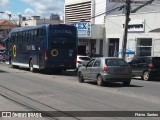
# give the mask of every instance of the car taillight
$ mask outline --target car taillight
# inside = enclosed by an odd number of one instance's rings
[[[108,67],[109,66],[104,66],[104,69],[102,69],[106,72],[109,70]]]
[[[47,60],[49,55],[48,49],[46,49],[45,52],[45,60]]]
[[[154,65],[153,64],[149,64],[149,68],[152,69],[154,68]]]
[[[77,63],[81,64],[81,61],[77,61]]]
[[[129,68],[129,72],[133,71],[132,70],[130,65],[127,67]]]

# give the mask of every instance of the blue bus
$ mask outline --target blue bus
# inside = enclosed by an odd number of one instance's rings
[[[53,69],[58,71],[59,70],[60,71],[68,69],[75,69],[76,67],[76,62],[78,45],[77,30],[75,26],[68,25],[64,24],[59,24],[55,25],[45,24],[46,25],[32,26],[28,26],[16,28],[10,31],[9,36],[9,37],[6,41],[6,50],[7,48],[6,55],[7,53],[6,61],[7,63],[12,65],[12,67],[17,67],[15,66],[28,68],[33,72],[37,69],[41,70],[42,69]]]

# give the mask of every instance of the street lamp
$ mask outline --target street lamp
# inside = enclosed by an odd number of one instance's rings
[[[45,25],[45,18],[44,14],[42,14],[43,18],[43,22]]]
[[[18,15],[19,19],[19,28],[21,26],[22,16],[21,14]]]

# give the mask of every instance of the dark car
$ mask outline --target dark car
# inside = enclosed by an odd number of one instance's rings
[[[110,57],[101,57],[99,58],[95,58],[88,62],[86,66],[80,67],[78,71],[78,78],[79,82],[84,82],[84,80],[92,80],[97,82],[97,85],[102,86],[103,86],[105,82],[122,82],[124,86],[129,86],[131,81],[131,73],[129,64],[124,60],[122,58]]]
[[[144,80],[154,80],[160,77],[160,57],[152,57],[148,56],[150,57],[138,57],[134,58],[131,62],[129,62],[132,72],[132,76],[139,76]]]

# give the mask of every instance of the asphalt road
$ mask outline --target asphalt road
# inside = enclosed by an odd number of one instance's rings
[[[52,73],[46,74],[48,73],[32,73],[27,70],[23,69],[16,69],[10,68],[10,66],[0,62],[0,98],[4,97],[2,102],[1,100],[0,103],[4,107],[0,107],[0,111],[7,110],[21,110],[52,111],[160,111],[160,81],[145,81],[137,79],[132,79],[130,87],[123,87],[121,83],[117,83],[107,84],[103,87],[98,87],[95,83],[87,81],[86,83],[79,83],[77,79],[76,73],[73,71],[65,71],[60,74]],[[90,120],[94,119],[98,120],[102,119],[106,120],[133,120],[160,120],[160,114],[159,117],[129,117],[131,118],[125,117],[92,117],[92,114],[91,117],[78,117],[74,116],[62,118],[65,119],[81,119]],[[6,100],[14,105],[5,105],[2,103],[6,103]]]

